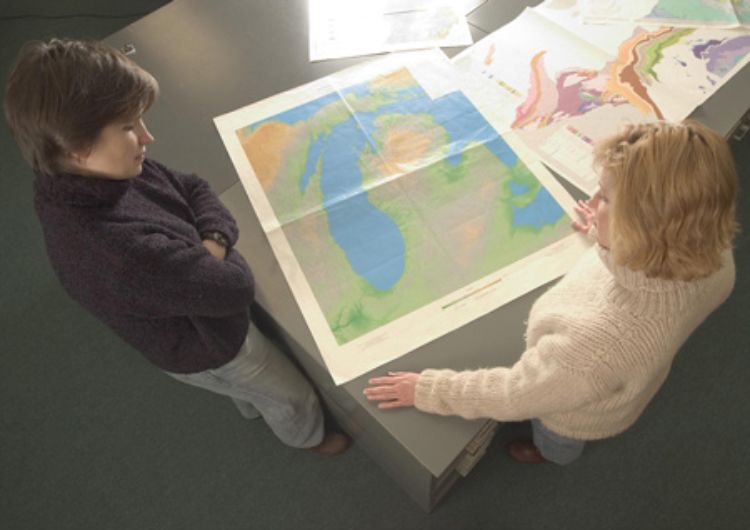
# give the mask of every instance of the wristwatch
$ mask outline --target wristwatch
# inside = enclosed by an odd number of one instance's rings
[[[221,246],[225,248],[229,248],[230,244],[229,240],[225,235],[220,232],[216,231],[209,231],[207,232],[203,232],[201,235],[202,240],[213,240]]]

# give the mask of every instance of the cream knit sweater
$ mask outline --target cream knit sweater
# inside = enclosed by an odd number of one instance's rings
[[[689,282],[654,279],[611,263],[608,252],[596,244],[579,261],[571,271],[537,300],[530,312],[526,337],[526,350],[514,366],[457,372],[449,370],[426,370],[421,373],[416,387],[415,406],[422,411],[468,418],[486,417],[502,421],[511,421],[538,418],[552,431],[568,437],[585,440],[600,439],[618,434],[634,423],[666,379],[676,352],[696,327],[728,297],[734,285],[735,269],[731,252],[726,251],[723,268],[706,278]]]

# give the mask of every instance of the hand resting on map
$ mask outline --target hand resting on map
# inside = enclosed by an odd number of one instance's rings
[[[364,391],[364,395],[371,401],[382,401],[378,405],[378,409],[390,409],[404,407],[414,406],[415,388],[420,374],[413,372],[389,372],[388,376],[373,378],[368,381],[369,385]]]

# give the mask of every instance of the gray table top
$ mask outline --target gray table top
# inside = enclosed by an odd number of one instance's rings
[[[307,0],[225,0],[217,3],[200,0],[177,0],[109,37],[106,42],[118,47],[131,43],[136,47],[135,60],[159,79],[162,94],[145,119],[156,139],[148,154],[174,168],[194,172],[206,179],[234,212],[247,212],[238,219],[241,231],[240,248],[253,269],[258,283],[258,301],[306,352],[322,363],[319,353],[249,203],[213,123],[214,117],[301,85],[372,58],[354,58],[310,63],[308,57]],[[523,351],[523,324],[531,305],[544,288],[539,289],[375,371],[420,370],[429,367],[462,369],[496,365],[512,365]],[[367,375],[345,384],[343,388],[436,476],[441,475],[485,422],[433,416],[406,409],[382,414],[362,397]],[[696,113],[698,118],[726,134],[745,110],[750,71],[747,67]],[[475,42],[517,16],[526,6],[538,3],[519,0],[489,0],[469,16]],[[445,49],[450,56],[459,50]]]

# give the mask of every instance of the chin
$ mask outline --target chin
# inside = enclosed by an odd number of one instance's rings
[[[143,164],[139,163],[136,168],[124,178],[132,178],[136,177],[142,173],[143,169]]]

